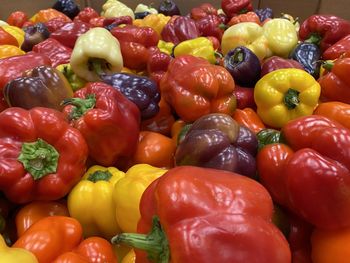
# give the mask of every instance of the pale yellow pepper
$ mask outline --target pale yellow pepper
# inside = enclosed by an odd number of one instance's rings
[[[126,16],[130,16],[132,19],[136,19],[135,18],[133,10],[123,3],[119,1],[115,0],[108,0],[103,4],[102,9],[101,16],[109,18],[114,17]]]
[[[164,174],[167,170],[159,168],[146,164],[137,164],[128,169],[128,170],[123,178],[122,178],[116,183],[115,188],[113,195],[116,208],[115,212],[118,224],[123,232],[136,232],[137,224],[140,218],[140,213],[139,208],[141,197],[143,193],[150,184],[155,180]]]
[[[34,255],[31,252],[24,249],[18,248],[11,248],[6,245],[4,238],[0,234],[0,262],[3,263],[38,263],[38,261]]]

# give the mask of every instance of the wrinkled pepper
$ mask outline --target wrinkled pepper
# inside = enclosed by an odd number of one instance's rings
[[[239,263],[248,262],[278,262],[282,263],[291,262],[291,256],[287,241],[275,226],[271,223],[272,211],[272,202],[268,193],[259,183],[248,178],[230,172],[190,166],[186,166],[172,169],[151,184],[146,190],[142,196],[140,208],[141,212],[141,218],[138,225],[138,233],[149,233],[149,235],[141,234],[121,234],[113,238],[111,242],[128,244],[136,248],[136,262],[171,262],[175,263],[204,262],[235,262]],[[207,249],[214,244],[219,249],[221,253],[206,253]],[[216,195],[224,192],[224,201]],[[146,254],[139,249],[147,250],[148,258],[146,258]]]
[[[320,86],[316,80],[309,74],[303,70],[297,69],[279,69],[269,73],[259,80],[254,89],[254,96],[257,107],[257,113],[265,124],[275,128],[281,128],[289,121],[298,117],[312,114],[314,110],[317,106],[321,90]]]
[[[116,209],[115,211],[118,224],[123,232],[136,232],[137,228],[137,224],[140,218],[140,212],[139,207],[141,207],[140,203],[141,197],[148,186],[155,180],[163,175],[167,170],[160,168],[154,167],[150,165],[146,164],[136,164],[128,169],[124,177],[119,180],[116,184],[113,194],[113,198],[115,203]]]
[[[115,0],[108,0],[102,5],[102,9],[101,16],[106,17],[110,17],[129,16],[133,18],[131,19],[135,19],[135,18],[133,10],[123,3],[119,1]]]
[[[16,203],[25,203],[35,200],[56,200],[66,195],[82,176],[85,169],[85,162],[87,158],[88,151],[86,143],[83,137],[79,131],[69,125],[64,118],[63,114],[53,109],[37,107],[27,111],[22,108],[12,107],[0,113],[0,148],[1,156],[0,169],[3,173],[0,182],[0,188],[8,199]]]
[[[159,86],[160,81],[163,77],[164,75],[167,71],[172,58],[171,56],[165,53],[160,51],[161,50],[157,47],[153,47],[149,48],[149,57],[147,63],[147,71],[149,75],[149,77],[155,81],[158,85]]]
[[[66,24],[71,22],[67,22],[60,18],[55,18],[53,19],[52,19],[44,23],[48,29],[50,33],[52,33],[64,26]]]
[[[350,130],[336,122],[325,117],[317,115],[311,115],[298,118],[287,123],[281,130],[283,139],[289,146],[282,144],[271,144],[264,147],[259,153],[257,157],[258,170],[261,181],[269,191],[276,202],[288,208],[314,226],[324,229],[338,229],[349,227],[350,209],[348,194],[350,187],[350,180],[348,176],[350,167],[350,152],[348,151],[350,143]],[[322,209],[320,209],[319,203],[322,203]]]
[[[39,22],[43,23],[47,22],[52,19],[59,18],[60,18],[67,22],[71,22],[71,19],[63,13],[57,10],[52,8],[47,8],[49,9],[43,9],[39,11],[33,16],[28,20],[32,21],[34,24]]]
[[[235,16],[232,17],[227,24],[227,26],[231,26],[239,23],[246,22],[253,22],[259,25],[261,24],[259,16],[254,12],[251,11],[249,12]]]
[[[87,23],[88,23],[93,19],[99,17],[99,14],[93,8],[89,7],[85,7],[84,9],[80,11],[76,17],[75,17],[73,21],[81,21]]]
[[[221,26],[222,22],[220,17],[216,15],[209,15],[197,20],[196,19],[196,24],[201,36],[205,36],[207,37],[211,36],[216,38],[221,42],[222,37],[224,30]]]
[[[117,223],[115,211],[116,210],[113,198],[113,194],[116,183],[122,178],[124,177],[124,173],[116,168],[99,166],[95,165],[95,166],[90,167],[81,180],[81,181],[76,184],[68,195],[68,208],[70,216],[78,220],[82,226],[84,237],[99,236],[109,239],[121,231]]]
[[[221,7],[226,15],[230,18],[236,15],[246,13],[253,10],[253,6],[252,5],[251,0],[222,0],[221,3]]]
[[[27,22],[28,18],[27,14],[25,12],[21,11],[14,11],[16,12],[12,12],[8,17],[7,20],[6,20],[9,25],[15,26],[21,28],[22,28],[25,22]]]
[[[182,120],[191,122],[204,115],[215,112],[220,113],[232,114],[236,107],[236,99],[233,93],[235,85],[233,78],[227,70],[220,66],[212,65],[204,59],[195,57],[190,55],[183,55],[171,61],[166,73],[160,81],[160,90],[165,99],[175,110]],[[183,78],[186,74],[187,78]]]
[[[213,15],[217,16],[218,15],[218,11],[212,4],[208,3],[203,3],[191,9],[190,14],[191,18],[195,20],[199,20],[208,16]]]
[[[159,38],[161,38],[161,33],[165,25],[167,24],[171,17],[170,16],[166,16],[163,14],[151,14],[142,19],[135,19],[133,22],[134,25],[144,27],[150,27],[154,29],[158,34]]]
[[[33,263],[38,263],[38,261],[34,255],[34,254],[29,251],[25,249],[19,248],[13,248],[7,247],[7,245],[4,240],[4,239],[1,234],[0,237],[0,247],[1,261],[4,263],[14,263],[18,262]]]
[[[315,109],[314,114],[323,116],[338,122],[347,128],[350,129],[350,106],[349,104],[335,101],[333,102],[326,102],[319,104],[317,108]]]
[[[140,115],[138,108],[116,89],[102,82],[93,82],[88,84],[83,88],[74,93],[74,98],[65,100],[62,104],[66,105],[64,112],[73,127],[77,128],[83,135],[88,145],[90,157],[99,164],[106,166],[116,165],[120,167],[133,155],[137,144],[139,131]]]

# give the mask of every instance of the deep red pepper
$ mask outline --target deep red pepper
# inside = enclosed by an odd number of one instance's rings
[[[309,17],[301,24],[299,32],[299,36],[302,41],[307,40],[315,44],[319,44],[322,52],[350,33],[350,22],[346,20],[336,16],[330,15],[313,15]]]
[[[253,10],[253,6],[251,2],[251,0],[222,0],[221,3],[221,7],[225,13],[229,18],[231,18],[236,15],[246,13]]]
[[[103,23],[105,19],[104,17],[98,16],[100,17],[96,17],[89,20],[89,23],[91,27],[103,27]]]
[[[69,63],[72,50],[71,48],[65,46],[58,41],[52,38],[49,38],[42,42],[41,42],[33,47],[33,51],[38,53],[43,54],[50,58],[51,63],[53,67],[55,67],[61,64],[64,64]]]
[[[197,20],[201,19],[209,15],[218,15],[218,11],[212,4],[208,3],[204,3],[191,9],[190,15],[192,19]]]
[[[224,30],[221,26],[222,22],[220,17],[216,15],[208,15],[196,21],[196,23],[199,31],[202,36],[211,36],[215,37],[221,42],[222,37]]]
[[[112,26],[112,27],[117,26],[121,24],[127,24],[131,25],[133,20],[132,19],[130,16],[121,16],[119,17],[105,18],[103,21],[103,27]]]
[[[147,63],[147,71],[149,75],[158,85],[159,87],[159,82],[166,72],[170,63],[172,59],[172,57],[167,54],[160,51],[158,47],[151,47],[147,50],[149,51],[149,55]]]
[[[51,33],[52,33],[64,26],[64,25],[68,23],[66,20],[60,17],[59,17],[52,19],[46,22],[45,25],[49,31]]]
[[[256,105],[254,99],[254,88],[248,87],[243,87],[239,86],[236,84],[235,88],[234,93],[236,97],[237,103],[237,107],[238,109],[242,109],[249,108],[256,109]]]
[[[15,26],[21,28],[22,28],[25,22],[28,21],[28,17],[26,13],[22,11],[14,11],[16,12],[12,12],[7,19],[7,23],[10,25]]]
[[[347,35],[334,44],[328,48],[323,52],[322,57],[325,60],[333,60],[338,58],[348,51],[350,51],[350,34],[348,35]]]
[[[76,17],[75,17],[73,21],[81,21],[87,23],[89,23],[90,19],[94,18],[99,17],[99,15],[93,8],[89,7],[85,7],[84,9],[80,11]]]

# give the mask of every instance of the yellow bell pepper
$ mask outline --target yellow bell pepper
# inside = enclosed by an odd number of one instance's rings
[[[147,16],[142,19],[136,19],[133,21],[133,25],[141,27],[150,27],[154,29],[158,34],[161,39],[161,33],[165,25],[167,24],[171,17],[170,16],[166,16],[160,13],[161,14],[151,14]]]
[[[18,47],[11,45],[0,45],[0,59],[13,56],[22,55],[26,53]]]
[[[124,177],[119,180],[115,186],[115,189],[113,193],[113,196],[116,207],[115,211],[118,224],[123,232],[136,232],[137,224],[140,218],[140,214],[139,207],[141,197],[146,188],[155,180],[159,177],[163,175],[167,170],[159,168],[146,164],[137,164],[129,168]]]
[[[269,73],[260,79],[255,86],[254,91],[254,97],[257,107],[257,112],[265,124],[275,128],[282,128],[288,121],[302,116],[311,115],[318,104],[321,89],[319,83],[309,74],[306,71],[298,69],[280,69]]]
[[[10,34],[15,37],[18,43],[18,46],[21,47],[21,46],[24,41],[25,36],[25,32],[22,29],[15,26],[7,25],[3,25],[5,26],[1,26],[2,28]]]
[[[121,262],[122,263],[135,263],[136,259],[136,256],[134,250],[132,249],[123,259]]]
[[[78,37],[70,58],[70,64],[75,74],[85,80],[92,82],[100,80],[99,73],[113,73],[120,72],[123,67],[123,59],[121,53],[119,41],[105,28],[95,27]]]
[[[11,248],[6,245],[4,238],[0,234],[0,262],[3,263],[17,263],[21,262],[26,263],[38,263],[38,261],[34,255],[30,252],[24,249],[18,248]]]
[[[280,18],[289,20],[294,26],[296,30],[296,32],[299,32],[300,27],[299,18],[297,17],[294,18],[292,15],[284,13],[281,13],[281,17]]]
[[[114,17],[126,16],[130,16],[132,19],[136,19],[135,18],[133,10],[123,3],[119,1],[115,0],[108,0],[103,4],[102,9],[101,16],[109,18]]]
[[[115,211],[115,205],[113,199],[113,194],[116,183],[124,177],[125,173],[113,167],[108,167],[96,166],[90,167],[81,180],[71,191],[68,196],[68,208],[70,215],[81,223],[85,237],[92,236],[100,236],[108,239],[121,231],[117,223]]]
[[[151,14],[158,14],[158,13],[157,9],[153,8],[151,7],[153,6],[148,6],[144,4],[141,3],[137,5],[134,11],[134,13],[140,13],[147,12]]]
[[[235,48],[239,46],[244,46],[248,48],[261,60],[272,55],[272,51],[270,50],[267,38],[265,36],[263,27],[255,23],[251,22],[243,22],[234,25],[225,30],[222,38],[221,45],[222,51],[225,56],[230,50]]]
[[[159,40],[158,45],[157,43],[157,47],[161,50],[160,51],[169,55],[172,55],[174,46],[175,46],[174,43],[170,42],[162,41],[164,40]]]
[[[276,18],[268,21],[263,26],[264,33],[269,45],[269,47],[273,54],[282,57],[287,58],[290,52],[294,49],[298,42],[298,36],[295,27],[292,22],[286,19],[280,18]]]
[[[209,61],[210,63],[215,64],[216,61],[215,52],[212,41],[205,37],[198,37],[198,38],[187,40],[180,43],[174,48],[173,53],[175,58],[182,55],[190,55],[203,58]]]

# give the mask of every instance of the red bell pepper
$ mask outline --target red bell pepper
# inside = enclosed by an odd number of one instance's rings
[[[164,27],[161,32],[161,36],[164,41],[174,43],[175,45],[178,44],[183,41],[196,38],[200,36],[200,33],[194,20],[188,17],[178,16],[173,16]]]
[[[254,99],[254,88],[251,88],[241,87],[237,85],[235,87],[234,93],[236,97],[237,103],[237,109],[242,109],[249,108],[256,109],[256,105]]]
[[[149,54],[147,64],[147,71],[150,77],[151,78],[159,85],[159,83],[162,78],[166,72],[170,63],[172,59],[172,57],[167,54],[160,51],[158,47],[150,47],[148,50]]]
[[[72,50],[71,48],[65,46],[58,41],[52,38],[49,38],[37,44],[33,47],[33,51],[38,53],[43,54],[50,58],[51,63],[53,67],[55,67],[61,64],[65,64],[69,63]]]
[[[336,122],[321,116],[313,115],[292,120],[282,128],[282,136],[289,146],[281,144],[271,144],[266,146],[258,153],[257,160],[258,170],[261,181],[270,192],[274,200],[280,204],[286,206],[295,213],[299,215],[311,224],[324,229],[337,229],[350,226],[350,200],[347,195],[350,190],[350,130]]]
[[[136,250],[136,262],[164,262],[181,263],[200,262],[243,263],[250,262],[269,263],[273,262],[286,263],[291,261],[289,246],[282,234],[271,222],[273,206],[269,194],[259,183],[246,177],[226,171],[190,166],[180,166],[172,169],[151,184],[142,195],[140,206],[141,218],[138,225],[138,233],[146,233],[151,230],[148,236],[140,234],[121,234],[112,239],[112,242],[124,243],[147,251],[149,258],[141,250]]]
[[[253,6],[251,2],[251,0],[222,0],[221,3],[221,7],[226,15],[230,18],[234,17],[235,15],[242,14],[246,13],[253,10]]]
[[[101,165],[107,166],[116,165],[119,167],[123,167],[134,153],[138,142],[140,121],[140,112],[136,105],[130,101],[121,93],[116,89],[102,82],[89,83],[83,88],[75,92],[74,98],[65,100],[63,105],[67,105],[64,110],[72,125],[80,131],[86,140],[88,145],[90,157]]]
[[[327,67],[330,71],[319,78],[318,81],[321,87],[321,99],[327,101],[338,101],[346,103],[350,103],[350,76],[349,72],[350,68],[350,58],[343,58],[337,60],[333,63],[327,63]]]
[[[79,21],[87,23],[89,23],[91,19],[99,17],[99,15],[93,8],[89,7],[85,7],[84,9],[80,11],[76,17],[75,17],[73,21]]]
[[[207,60],[189,55],[182,55],[172,60],[166,73],[160,82],[160,87],[161,93],[164,98],[174,109],[180,118],[187,122],[191,122],[206,114],[213,113],[225,113],[231,115],[234,111],[236,107],[236,99],[233,93],[235,86],[234,80],[229,72],[223,67],[210,64]]]
[[[204,3],[191,9],[190,14],[191,18],[195,20],[198,20],[204,18],[209,15],[213,15],[217,16],[218,15],[218,11],[212,4],[208,3]]]
[[[263,61],[261,68],[261,77],[271,72],[279,69],[288,68],[297,68],[303,70],[304,70],[303,66],[297,61],[292,59],[285,59],[277,56],[273,56]]]
[[[348,51],[350,51],[350,34],[348,35],[347,35],[331,46],[324,51],[322,55],[323,59],[328,60],[333,60],[339,58],[345,53]]]
[[[27,53],[27,54],[0,59],[0,112],[8,107],[3,96],[3,91],[2,93],[4,87],[9,81],[22,76],[23,72],[25,71],[41,65],[46,65],[51,66],[51,62],[49,58],[45,55],[32,52]]]
[[[222,36],[224,32],[224,29],[220,26],[222,22],[220,17],[216,15],[209,15],[197,20],[196,23],[198,29],[201,35],[206,37],[211,36],[216,37],[221,43]]]
[[[85,162],[88,154],[86,142],[80,132],[70,126],[66,121],[63,114],[53,109],[36,107],[30,110],[25,110],[21,108],[12,107],[0,113],[0,170],[2,175],[0,179],[0,190],[3,191],[8,199],[16,203],[25,203],[34,200],[55,200],[61,198],[67,194],[80,178],[83,174],[85,170]]]
[[[344,19],[331,15],[313,15],[309,17],[301,24],[299,32],[299,36],[302,41],[307,40],[311,42],[320,46],[322,52],[350,33],[350,22]]]
[[[22,28],[25,22],[28,21],[28,17],[26,13],[22,11],[14,11],[16,12],[12,12],[7,19],[7,23],[10,25],[15,26],[21,28]]]
[[[104,18],[103,23],[103,27],[108,27],[112,26],[113,27],[123,24],[127,24],[132,25],[133,21],[131,17],[129,16],[119,16],[121,17],[116,17]]]
[[[68,22],[62,18],[58,17],[53,19],[52,19],[46,22],[45,25],[49,31],[51,33],[52,33],[59,29],[69,22]]]

